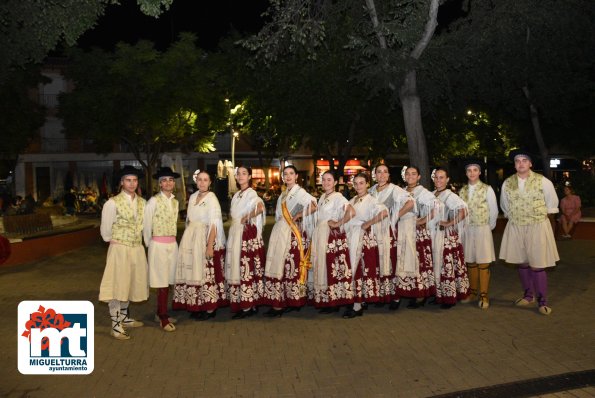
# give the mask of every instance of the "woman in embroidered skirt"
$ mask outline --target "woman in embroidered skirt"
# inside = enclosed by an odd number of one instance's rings
[[[386,206],[389,211],[390,228],[389,233],[379,237],[379,243],[381,283],[380,291],[381,305],[390,301],[389,310],[398,310],[400,303],[400,295],[396,288],[396,267],[399,262],[399,257],[404,256],[407,249],[415,251],[415,236],[399,230],[398,221],[406,214],[413,216],[414,201],[404,189],[390,182],[390,175],[388,167],[384,164],[380,164],[373,170],[377,183],[369,189],[369,194]]]
[[[408,249],[402,257],[398,258],[396,283],[398,295],[405,297],[411,297],[407,308],[414,309],[424,304],[427,298],[435,295],[435,284],[432,253],[432,242],[428,225],[436,221],[433,215],[440,205],[436,197],[419,183],[421,177],[417,166],[404,166],[401,176],[407,185],[406,189],[415,202],[415,214],[412,216],[408,214],[399,219],[399,231],[403,231],[404,235],[415,235],[415,255]]]
[[[315,223],[316,200],[297,184],[298,173],[294,165],[287,165],[282,172],[286,188],[278,199],[276,209],[276,222],[272,229],[267,252],[265,271],[265,290],[263,303],[272,306],[264,315],[271,317],[281,316],[283,312],[298,310],[306,304],[308,296],[307,284],[310,255],[308,237],[312,235]]]
[[[265,251],[262,236],[262,230],[265,223],[264,204],[262,200],[250,186],[252,174],[251,168],[240,166],[236,170],[235,175],[240,191],[236,192],[231,202],[231,224],[228,235],[225,268],[225,277],[231,309],[235,314],[232,319],[242,319],[255,313],[264,293],[264,279]]]
[[[224,280],[225,238],[222,221],[221,207],[215,193],[208,191],[212,180],[206,171],[199,171],[194,178],[199,190],[190,196],[187,209],[186,228],[180,243],[178,261],[176,272],[173,306],[174,309],[185,309],[191,312],[191,318],[201,321],[213,318],[216,314],[216,308],[227,305]]]
[[[448,309],[455,305],[457,301],[466,298],[469,286],[464,257],[464,252],[460,236],[464,231],[468,211],[465,202],[447,187],[449,180],[448,172],[442,168],[437,168],[432,175],[435,187],[434,195],[440,200],[439,221],[431,230],[432,234],[434,270],[434,274],[436,281],[436,303],[441,304],[441,308]]]
[[[379,203],[375,198],[368,194],[369,176],[364,173],[359,173],[354,177],[353,184],[357,195],[349,201],[355,210],[356,214],[348,223],[347,230],[353,278],[354,298],[354,306],[343,314],[344,319],[363,315],[362,303],[375,303],[380,301],[380,270],[378,242],[379,238],[389,233],[388,210],[384,205]]]
[[[312,237],[312,261],[314,281],[314,307],[321,308],[320,313],[325,314],[337,312],[342,305],[351,305],[353,301],[352,276],[347,238],[343,225],[349,221],[355,214],[355,210],[343,196],[335,190],[337,183],[335,176],[331,171],[326,171],[321,178],[323,193],[318,202],[317,211],[317,224]]]

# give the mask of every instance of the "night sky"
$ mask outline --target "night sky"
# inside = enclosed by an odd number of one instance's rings
[[[158,49],[163,50],[176,40],[179,32],[194,32],[197,36],[197,45],[206,50],[215,50],[219,40],[234,29],[242,33],[256,33],[263,24],[261,14],[267,9],[268,0],[175,0],[169,10],[163,14],[157,19],[143,14],[135,0],[123,0],[121,5],[112,5],[107,7],[104,15],[99,19],[95,28],[86,32],[78,41],[78,45],[83,48],[89,48],[95,46],[108,50],[113,49],[116,43],[122,41],[133,44],[142,39],[153,41]]]

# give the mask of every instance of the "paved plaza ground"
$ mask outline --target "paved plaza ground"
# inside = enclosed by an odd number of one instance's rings
[[[562,260],[556,268],[549,272],[551,317],[540,315],[535,308],[516,308],[511,303],[521,294],[516,269],[498,262],[492,268],[491,307],[485,312],[472,305],[459,304],[448,311],[429,306],[415,310],[403,308],[391,313],[385,308],[371,308],[360,318],[344,320],[338,314],[320,315],[312,307],[286,314],[282,318],[268,319],[261,315],[242,320],[232,320],[229,309],[218,310],[216,318],[202,323],[189,320],[186,313],[175,312],[179,320],[177,332],[164,333],[153,320],[155,305],[155,290],[147,302],[131,305],[132,314],[146,322],[144,327],[131,330],[131,341],[118,341],[109,336],[110,322],[106,305],[97,300],[107,247],[102,242],[49,259],[19,266],[0,268],[0,303],[4,310],[0,330],[0,397],[224,397],[428,397],[438,395],[459,396],[528,396],[516,387],[529,385],[524,381],[561,375],[557,380],[572,380],[575,374],[582,374],[583,385],[553,388],[542,397],[595,397],[595,245],[593,240],[572,240],[557,243]],[[17,371],[17,306],[21,300],[90,300],[95,306],[95,371],[87,376],[24,376]]]

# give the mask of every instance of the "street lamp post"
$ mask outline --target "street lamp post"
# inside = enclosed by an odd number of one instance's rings
[[[238,132],[233,130],[233,127],[231,127],[231,157],[232,167],[236,168],[235,167],[235,142],[239,135],[239,133]]]
[[[231,109],[229,98],[224,98],[228,108],[228,122],[230,130],[231,146],[231,159],[232,167],[236,168],[235,167],[235,141],[239,136],[239,132],[233,130],[232,115],[238,111],[239,105]]]

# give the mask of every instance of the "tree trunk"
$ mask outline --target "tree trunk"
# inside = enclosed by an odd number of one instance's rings
[[[143,193],[144,197],[148,198],[153,195],[153,180],[152,176],[155,169],[153,165],[148,160],[147,165],[145,171],[146,172],[145,177],[146,175],[146,187],[147,191]]]
[[[430,178],[429,173],[429,160],[425,136],[422,125],[421,110],[420,100],[416,85],[416,71],[413,67],[406,74],[402,85],[400,85],[399,93],[404,119],[405,128],[407,139],[410,162],[419,167],[421,176],[421,181],[424,186],[429,187]],[[429,43],[434,33],[438,23],[437,20],[438,8],[440,4],[440,0],[431,0],[428,14],[428,18],[422,36],[414,48],[409,56],[414,60],[418,60]],[[373,25],[377,32],[380,47],[387,50],[387,44],[385,39],[379,28],[379,23],[375,6],[374,0],[365,0]],[[390,88],[394,90],[397,85],[389,84]]]
[[[265,178],[265,191],[268,191],[270,188],[270,167],[263,167],[264,174]]]
[[[543,136],[540,125],[539,115],[538,111],[531,98],[530,93],[528,86],[524,86],[522,89],[525,96],[528,102],[530,112],[530,116],[535,136],[542,161],[543,169],[543,175],[547,177],[547,178],[551,178],[551,171],[549,161],[549,152],[546,146],[544,141]]]
[[[429,159],[427,150],[427,146],[422,124],[420,99],[416,87],[416,71],[413,69],[408,72],[399,93],[403,112],[405,130],[407,139],[408,150],[410,159],[409,163],[418,167],[421,175],[421,184],[430,189],[430,180]]]

